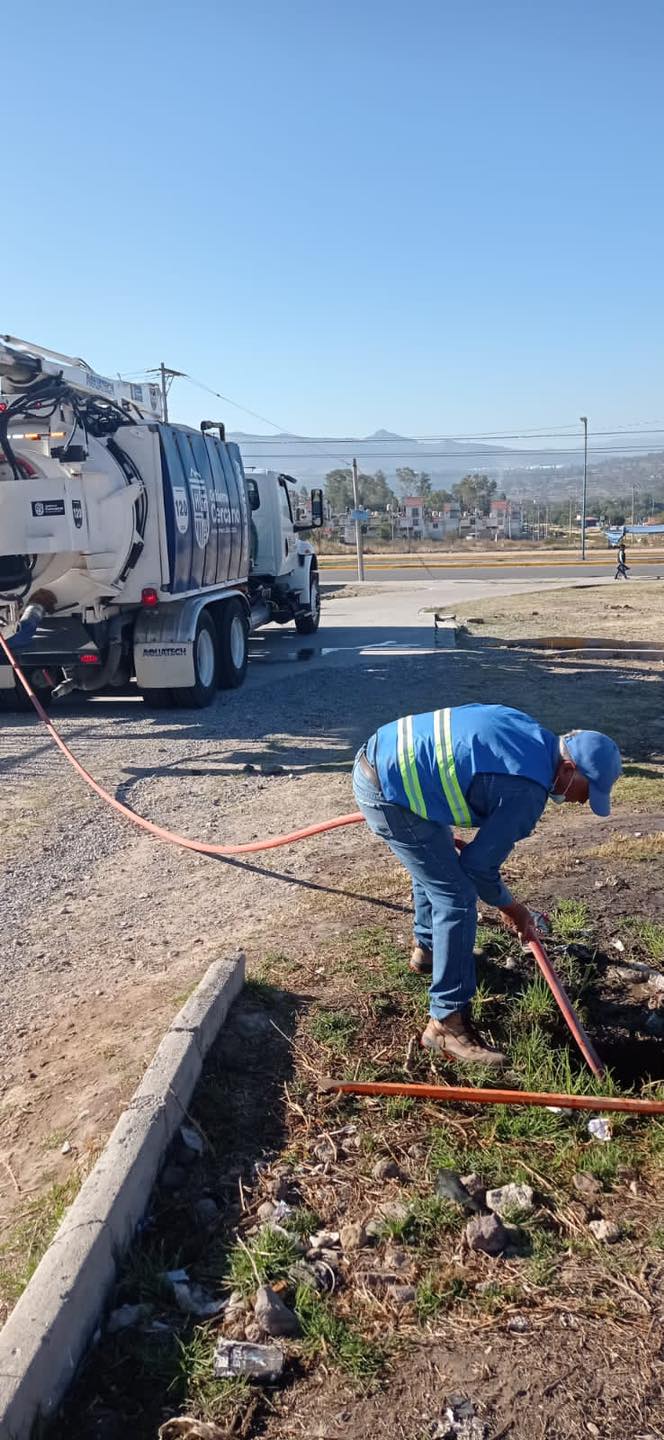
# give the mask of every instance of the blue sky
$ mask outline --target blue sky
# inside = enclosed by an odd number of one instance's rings
[[[270,0],[118,1],[104,5],[34,0],[22,15],[15,6],[3,72],[3,200],[0,329],[83,356],[108,374],[168,362],[300,434],[366,434],[383,425],[405,434],[462,433],[569,422],[586,412],[595,426],[661,419],[664,339],[662,158],[664,122],[661,94],[664,12],[661,0],[430,0]],[[237,429],[268,429],[178,382],[171,395],[176,419],[222,414]]]

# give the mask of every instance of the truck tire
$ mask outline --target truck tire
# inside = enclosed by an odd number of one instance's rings
[[[218,610],[218,667],[219,685],[223,688],[238,688],[243,682],[247,670],[249,626],[248,620],[244,606],[240,600],[232,599],[222,604]]]
[[[212,703],[218,686],[219,665],[217,632],[211,615],[206,609],[199,614],[193,646],[194,684],[190,687],[175,687],[172,692],[174,705],[181,707],[204,708]]]
[[[312,570],[310,582],[310,610],[295,617],[296,630],[299,634],[308,635],[314,634],[318,629],[320,624],[321,608],[320,588],[318,572]]]

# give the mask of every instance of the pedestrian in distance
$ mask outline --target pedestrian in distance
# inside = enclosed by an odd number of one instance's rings
[[[618,548],[617,565],[616,571],[614,579],[622,578],[627,579],[628,575],[629,567],[626,560],[626,548],[624,540],[621,540]]]
[[[539,937],[536,922],[527,907],[515,900],[501,878],[500,868],[517,842],[533,831],[550,797],[556,803],[588,803],[597,816],[609,815],[611,790],[622,769],[618,745],[602,732],[579,730],[560,737],[523,712],[500,705],[469,704],[401,718],[379,728],[358,752],[353,771],[354,795],[370,829],[389,846],[411,876],[414,908],[414,943],[409,968],[420,975],[431,974],[429,1022],[420,1040],[424,1047],[457,1061],[503,1067],[507,1056],[489,1046],[471,1024],[470,1007],[476,987],[474,955],[478,899],[498,909],[508,927],[526,943]],[[459,855],[455,849],[452,827],[475,828],[477,832]]]

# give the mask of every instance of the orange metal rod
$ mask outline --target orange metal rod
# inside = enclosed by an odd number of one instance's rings
[[[606,1074],[606,1070],[568,996],[553,965],[549,959],[542,945],[534,940],[528,946],[559,1008],[576,1043],[593,1074],[600,1079]],[[456,835],[454,842],[458,852],[464,849],[466,842]]]
[[[497,1089],[387,1082],[340,1082],[325,1079],[320,1085],[322,1091],[367,1096],[395,1096],[437,1100],[446,1103],[498,1104],[549,1107],[589,1111],[622,1112],[646,1115],[664,1115],[664,1101],[650,1101],[627,1097],[604,1097]]]

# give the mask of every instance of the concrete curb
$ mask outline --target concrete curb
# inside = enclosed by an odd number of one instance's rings
[[[93,1335],[116,1272],[117,1261],[129,1243],[146,1206],[166,1150],[177,1129],[201,1072],[204,1060],[244,982],[244,955],[213,963],[167,1031],[140,1084],[27,1287],[0,1334],[0,1435],[3,1440],[29,1440],[36,1422],[53,1416]]]

